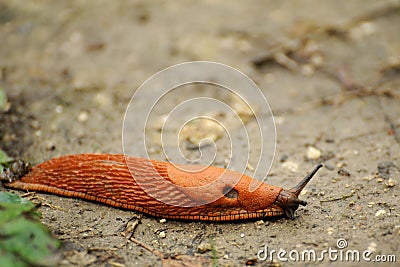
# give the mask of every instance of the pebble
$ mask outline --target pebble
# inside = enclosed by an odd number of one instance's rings
[[[33,120],[30,122],[30,126],[34,129],[36,129],[36,130],[40,128],[40,124],[39,121],[35,120]]]
[[[354,40],[358,40],[362,39],[367,36],[374,34],[378,29],[376,23],[370,21],[366,21],[350,29],[350,37]]]
[[[349,177],[350,175],[350,174],[347,170],[343,169],[339,169],[338,172],[339,175],[345,176]]]
[[[328,143],[334,143],[335,141],[335,139],[331,137],[329,137],[325,139],[325,142]]]
[[[278,125],[282,125],[285,121],[285,117],[279,116],[274,116],[274,122]]]
[[[260,220],[255,223],[258,225],[263,225],[265,222],[262,220]]]
[[[163,231],[161,231],[158,236],[161,238],[166,238],[166,233]]]
[[[335,165],[339,168],[341,168],[346,165],[344,162],[339,162]]]
[[[330,226],[327,230],[328,235],[332,235],[334,233],[334,229],[331,227]]]
[[[323,57],[319,54],[314,54],[311,58],[310,60],[313,65],[316,66],[321,66],[323,62]]]
[[[246,167],[249,171],[253,172],[255,170],[254,166],[249,163],[248,162]]]
[[[309,146],[307,150],[307,154],[306,155],[308,159],[316,160],[317,159],[321,157],[322,153],[323,152],[319,149],[313,146]]]
[[[287,160],[289,156],[287,154],[283,154],[280,159],[280,162],[285,162]]]
[[[112,104],[111,97],[108,95],[104,93],[98,93],[95,97],[95,101],[98,105],[103,106],[111,106]]]
[[[208,251],[211,251],[212,249],[212,247],[210,243],[201,243],[197,248],[197,252],[200,253],[204,253]]]
[[[372,252],[376,251],[377,244],[374,242],[370,242],[367,249]]]
[[[325,168],[329,170],[334,170],[335,168],[335,166],[331,164],[325,164]]]
[[[63,110],[63,106],[61,105],[57,105],[55,109],[56,114],[57,113],[61,113]]]
[[[56,147],[54,143],[55,142],[49,141],[46,143],[46,150],[51,151],[55,150]]]
[[[301,71],[302,75],[307,76],[312,76],[315,72],[315,67],[311,64],[306,64],[301,67]]]
[[[377,168],[380,176],[385,179],[388,179],[390,174],[390,169],[396,166],[394,164],[392,161],[383,161],[379,163]]]
[[[382,209],[380,210],[378,210],[375,214],[376,217],[380,217],[386,215],[386,210]]]
[[[287,161],[288,162],[284,162],[282,165],[282,167],[287,169],[293,172],[297,172],[298,168],[298,164],[296,163],[291,161]]]
[[[388,183],[385,183],[387,187],[394,187],[396,184],[397,183],[393,180],[395,179],[389,178],[390,179],[386,182]]]
[[[162,223],[166,223],[166,219],[164,217],[162,220],[161,218],[159,222]]]
[[[394,230],[395,234],[400,235],[400,225],[396,225],[394,228]]]
[[[89,114],[85,111],[83,111],[79,113],[78,117],[78,121],[81,122],[86,122],[88,120],[89,116]]]

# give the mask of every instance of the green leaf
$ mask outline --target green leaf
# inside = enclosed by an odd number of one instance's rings
[[[60,244],[58,240],[53,239],[47,228],[38,221],[39,215],[35,210],[35,205],[31,202],[8,192],[0,192],[0,266],[30,266],[34,265],[45,266],[52,266],[56,264],[56,251]]]
[[[5,203],[20,204],[26,205],[33,204],[33,203],[28,200],[17,195],[9,192],[0,192],[0,205]]]
[[[0,165],[2,165],[12,160],[14,160],[8,156],[4,151],[0,149]]]
[[[6,110],[7,102],[8,102],[6,93],[1,89],[0,90],[0,112],[1,112]]]
[[[17,195],[7,192],[0,192],[0,229],[3,224],[13,220],[13,219],[23,215],[24,213],[28,213],[33,218],[38,218],[37,213],[33,212],[34,204],[28,200],[22,198]]]

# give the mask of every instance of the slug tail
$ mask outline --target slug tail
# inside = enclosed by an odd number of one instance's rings
[[[11,183],[11,182],[19,180],[24,176],[31,171],[32,167],[31,167],[30,163],[26,162],[22,160],[15,160],[8,162],[2,165],[5,166],[0,169],[0,185],[3,183]]]

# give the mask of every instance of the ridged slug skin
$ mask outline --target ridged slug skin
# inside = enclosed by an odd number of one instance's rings
[[[288,190],[269,185],[236,172],[212,166],[175,165],[165,162],[116,154],[79,154],[59,157],[43,162],[30,169],[30,165],[20,160],[15,161],[8,169],[3,169],[0,176],[5,187],[29,191],[37,191],[100,202],[114,207],[137,211],[157,217],[185,220],[218,221],[229,221],[280,216],[285,214],[289,219],[294,219],[294,213],[300,205],[304,206],[308,203],[298,198],[300,192],[323,165],[319,164],[294,187]],[[249,188],[256,189],[250,192]]]
[[[140,212],[157,217],[185,220],[228,221],[276,216],[285,215],[284,210],[278,205],[277,200],[282,188],[265,184],[242,174],[221,168],[211,166],[199,172],[189,172],[180,170],[170,163],[133,157],[126,157],[120,154],[79,154],[63,156],[46,161],[35,166],[30,172],[20,179],[9,183],[4,183],[6,187],[20,190],[45,192],[68,197],[73,197],[103,203],[111,206]],[[178,166],[186,169],[197,170],[205,167],[193,166]],[[252,182],[258,184],[257,189],[250,193],[249,189]],[[223,196],[209,203],[215,193]],[[213,186],[205,186],[211,183]]]

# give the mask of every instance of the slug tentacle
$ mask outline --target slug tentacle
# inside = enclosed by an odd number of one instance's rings
[[[294,217],[294,212],[298,209],[299,205],[306,206],[308,202],[298,199],[298,197],[301,192],[307,184],[316,173],[323,165],[319,164],[295,186],[292,188],[288,190],[282,190],[278,196],[277,200],[276,201],[278,206],[282,208],[288,218],[292,220],[296,217]]]
[[[324,166],[321,164],[319,164],[295,186],[288,191],[292,193],[297,197],[298,197],[301,192],[307,184],[320,168]]]

